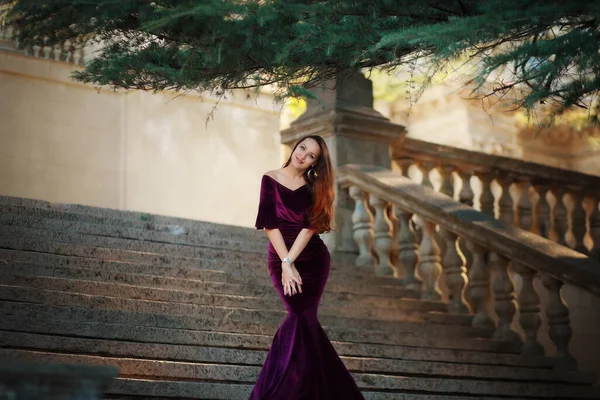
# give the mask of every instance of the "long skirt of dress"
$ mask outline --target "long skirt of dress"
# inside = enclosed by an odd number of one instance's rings
[[[325,246],[321,244],[321,251],[311,252],[310,259],[296,260],[295,265],[303,281],[302,292],[291,296],[284,296],[281,280],[281,261],[273,251],[269,252],[269,271],[274,286],[288,311],[288,315],[276,333],[258,379],[250,396],[250,400],[327,400],[342,399],[347,400],[364,399],[355,382],[338,355],[317,319],[317,310],[330,270],[330,256]]]

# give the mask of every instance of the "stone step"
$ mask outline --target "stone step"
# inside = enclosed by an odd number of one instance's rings
[[[238,261],[244,261],[251,263],[264,262],[267,249],[266,244],[260,249],[253,252],[241,250],[242,242],[232,242],[225,244],[207,242],[201,245],[188,245],[152,242],[134,239],[89,235],[72,232],[60,232],[49,230],[16,226],[2,225],[0,231],[0,245],[6,241],[10,243],[17,239],[24,243],[36,241],[59,243],[65,243],[82,246],[88,248],[100,248],[115,251],[122,250],[137,253],[159,254],[163,256],[174,256],[194,259],[202,258]]]
[[[354,372],[353,374],[360,389],[388,391],[393,390],[426,392],[439,394],[452,393],[522,397],[531,397],[567,399],[597,399],[600,392],[597,388],[581,385],[529,381],[525,382],[496,379],[474,379],[464,378],[456,379],[430,375],[426,376],[412,375]],[[257,379],[261,367],[221,364],[181,362],[137,359],[131,358],[103,357],[87,355],[76,355],[26,350],[0,349],[0,358],[24,362],[37,361],[60,363],[94,365],[109,365],[118,367],[121,377],[143,378],[155,380],[176,380],[180,382],[195,382],[202,381],[245,384],[252,385]],[[189,398],[191,393],[177,393],[180,397]],[[143,390],[137,390],[130,393],[141,394]],[[159,392],[152,392],[153,395],[163,395]],[[113,392],[112,388],[106,392]]]
[[[361,390],[362,394],[365,400],[459,400],[483,400],[480,396],[474,397],[461,395],[457,396],[451,395],[419,394],[412,392],[376,392]],[[201,396],[210,393],[210,399],[247,399],[251,390],[251,386],[245,385],[231,385],[237,390],[247,387],[244,392],[240,393],[228,390],[228,385],[219,383],[196,383]],[[142,395],[105,394],[104,399],[109,400],[173,400],[173,397],[169,397]],[[131,384],[129,382],[149,382],[151,381],[129,379],[127,378],[119,378],[114,382],[111,391],[123,390],[119,385]],[[501,398],[495,397],[485,396],[485,400],[497,400],[506,399],[506,397]],[[528,400],[523,398],[511,397],[510,400]],[[165,384],[170,384],[171,382],[164,381]]]
[[[0,214],[0,224],[15,225],[15,227],[30,227],[49,230],[57,230],[61,232],[82,233],[94,236],[105,236],[147,242],[155,242],[159,244],[183,244],[189,246],[201,246],[220,247],[226,249],[232,249],[229,245],[232,236],[226,234],[222,235],[211,231],[201,231],[193,235],[177,235],[168,233],[151,231],[147,229],[132,229],[125,227],[113,227],[100,224],[76,224],[69,221],[58,220],[56,226],[51,219],[47,221],[38,217],[33,218],[15,214]],[[235,237],[239,244],[239,251],[247,251],[264,254],[267,248],[268,240],[264,234],[260,236],[252,235],[240,235]],[[365,275],[374,281],[389,282],[390,277],[385,278],[373,276],[373,271],[368,268],[345,268],[343,273],[360,276]],[[339,256],[334,254],[332,258],[332,266],[335,274]],[[344,264],[353,263],[353,257],[345,257]],[[265,262],[261,261],[258,265],[262,268]],[[211,242],[214,238],[218,239],[219,243]],[[247,247],[250,243],[253,247]],[[3,226],[0,225],[0,232]]]
[[[75,221],[99,223],[114,226],[153,229],[167,229],[171,227],[181,227],[190,233],[208,230],[225,233],[246,235],[259,234],[254,228],[214,223],[210,222],[134,211],[128,211],[64,203],[35,203],[36,200],[24,202],[12,199],[7,200],[0,197],[0,212],[37,217],[43,217],[45,212],[50,211],[56,213],[60,219]]]
[[[220,248],[229,248],[249,252],[261,252],[265,250],[268,244],[268,239],[264,233],[260,236],[245,234],[233,234],[226,232],[216,232],[211,230],[199,231],[193,234],[188,233],[182,228],[173,227],[160,231],[152,229],[115,226],[105,224],[74,221],[66,221],[61,219],[43,218],[36,216],[21,215],[4,213],[0,212],[0,231],[7,227],[28,229],[58,233],[73,233],[94,236],[165,244],[192,246],[210,246]]]
[[[233,238],[266,240],[264,233],[251,227],[246,227],[226,225],[191,219],[176,219],[165,223],[157,222],[154,215],[148,214],[142,214],[136,219],[125,219],[118,217],[97,216],[84,212],[75,212],[50,208],[34,208],[15,205],[0,205],[0,215],[6,216],[0,219],[0,224],[13,225],[45,224],[52,221],[56,221],[68,223],[72,226],[82,226],[88,224],[98,226],[105,226],[108,232],[117,232],[130,229],[149,232],[167,233],[176,237],[182,237],[208,234]]]
[[[128,211],[64,203],[51,203],[39,200],[0,196],[0,213],[8,213],[43,217],[46,214],[38,214],[47,211],[56,212],[62,220],[91,222],[117,226],[141,228],[155,228],[182,227],[191,233],[208,230],[216,232],[222,232],[245,235],[261,235],[254,228],[220,224],[197,220],[133,211]]]
[[[17,268],[13,265],[0,265],[0,282],[7,286],[15,286],[101,296],[111,296],[132,299],[151,300],[172,303],[207,305],[226,307],[241,307],[252,309],[283,310],[283,304],[279,298],[270,298],[234,295],[206,293],[176,289],[164,289],[98,281],[89,281],[77,279],[69,279],[46,276],[24,276],[15,274]],[[384,307],[378,305],[373,296],[364,296],[350,295],[340,299],[323,299],[319,310],[322,315],[340,315],[355,318],[366,318],[386,320],[402,320],[421,319],[434,321],[438,323],[459,324],[468,325],[471,321],[471,316],[451,315],[444,312],[446,308],[443,304],[409,299],[398,299]],[[429,314],[432,310],[437,312]]]
[[[218,270],[206,265],[203,259],[199,264],[192,267],[170,266],[145,264],[113,260],[106,260],[95,258],[47,253],[35,251],[0,249],[0,260],[4,260],[6,265],[13,265],[17,268],[23,268],[27,266],[40,268],[49,267],[68,267],[122,273],[160,276],[187,279],[191,279],[209,282],[221,282],[226,283],[271,286],[272,283],[265,266],[262,270],[254,269],[240,268],[230,271]],[[350,277],[343,277],[341,268],[339,273],[331,273],[329,281],[341,282],[350,281],[355,284],[366,285],[378,285],[389,286],[390,279],[354,275]],[[394,291],[394,299],[398,297]],[[409,292],[407,294],[414,295]]]
[[[0,331],[0,348],[21,349],[58,352],[70,354],[143,359],[150,359],[166,361],[261,366],[266,356],[266,351],[222,348],[216,347],[189,346],[145,343],[134,343],[122,341],[63,337],[14,332]],[[532,368],[445,362],[381,358],[370,356],[351,357],[342,355],[342,359],[349,370],[353,372],[377,373],[383,371],[388,374],[419,375],[432,374],[430,375],[460,378],[501,379],[520,381],[534,381],[584,383],[594,383],[594,375],[577,372],[560,372],[547,368]]]
[[[15,228],[8,232],[0,232],[0,249],[24,251],[109,260],[118,260],[122,262],[135,263],[163,266],[172,266],[188,268],[201,268],[235,272],[239,274],[264,277],[267,266],[266,250],[261,254],[248,253],[205,247],[179,246],[185,248],[187,253],[196,253],[194,257],[143,251],[108,248],[98,245],[103,238],[91,236],[81,239],[79,244],[53,240],[49,241],[44,233],[28,234]],[[344,264],[333,262],[330,276],[343,281],[355,282],[360,280],[362,284],[374,284],[401,287],[401,280],[390,277],[375,277],[370,271],[357,269]],[[415,297],[416,293],[404,289],[405,297]]]
[[[59,305],[5,301],[0,301],[0,314],[5,317],[34,318],[80,322],[92,322],[112,324],[135,325],[149,327],[244,334],[259,334],[272,336],[280,325],[286,314],[282,312],[245,310],[210,307],[199,307],[207,310],[205,314],[182,316],[148,312],[120,310],[104,308],[90,309],[90,301],[85,308],[77,306],[76,300],[81,301],[81,296],[61,293],[53,296],[55,302],[67,303],[71,305]],[[395,322],[391,330],[369,330],[362,328],[339,327],[344,323],[330,317],[321,319],[323,327],[332,340],[360,343],[402,345],[410,343],[430,343],[432,347],[445,346],[443,342],[448,339],[450,343],[465,341],[477,342],[477,331],[471,328],[412,322]],[[503,345],[487,339],[489,348]],[[97,306],[106,307],[107,300],[103,297]],[[108,299],[113,303],[118,303],[120,299]],[[137,302],[132,305],[142,307],[141,302]],[[500,351],[507,351],[507,347],[500,347]],[[348,322],[349,318],[340,320]]]
[[[168,325],[156,325],[170,327],[187,327],[195,329],[253,333],[269,332],[274,334],[287,314],[283,309],[277,310],[256,309],[164,302],[64,292],[23,287],[0,285],[0,300],[9,304],[20,304],[29,303],[40,305],[75,307],[81,310],[101,310],[109,312],[122,312],[134,314],[130,318],[138,318],[143,321],[154,320]],[[368,333],[384,337],[394,333],[407,335],[432,334],[461,337],[482,337],[486,333],[466,325],[435,324],[416,318],[409,321],[392,321],[372,319],[353,318],[338,314],[336,315],[320,315],[319,318],[323,326],[348,334]]]
[[[143,326],[110,322],[77,321],[57,319],[52,316],[45,318],[41,315],[31,317],[5,315],[0,321],[0,330],[107,340],[118,340],[132,342],[216,347],[237,349],[268,350],[273,336],[259,334],[246,334],[200,331]],[[501,347],[498,342],[488,340],[476,339],[432,337],[411,337],[403,337],[400,344],[392,345],[346,342],[333,340],[333,344],[340,355],[353,356],[365,356],[447,362],[461,362],[477,364],[549,368],[552,364],[552,360],[545,357],[523,357],[517,354],[512,354],[515,350],[509,346]]]
[[[251,296],[264,296],[276,298],[276,295],[266,269],[262,271],[262,279],[241,283],[215,282],[186,277],[182,278],[170,276],[151,275],[149,270],[147,274],[135,273],[105,272],[108,268],[97,269],[53,266],[49,265],[33,265],[25,263],[7,262],[3,263],[7,268],[11,267],[14,273],[32,276],[38,275],[87,280],[92,280],[108,282],[114,282],[151,287],[190,290],[207,293],[236,294]],[[412,292],[401,287],[389,285],[382,286],[366,284],[360,281],[348,281],[336,283],[334,276],[328,282],[325,289],[326,293],[342,293],[393,298],[412,298]],[[70,245],[61,245],[62,250]]]
[[[3,258],[7,250],[0,250],[0,260],[4,260],[0,265],[0,271],[24,276],[59,277],[70,279],[80,279],[84,276],[95,276],[98,270],[103,271],[108,274],[147,275],[207,282],[221,283],[237,285],[264,286],[272,287],[272,282],[270,278],[265,276],[261,277],[244,278],[232,273],[210,270],[168,267],[156,267],[127,263],[70,257],[66,261],[60,256],[53,257],[58,261],[53,262],[46,257],[39,258],[40,253],[25,253],[14,252],[14,254],[30,254],[35,255],[34,261],[45,262],[43,265],[27,262],[14,261]],[[432,301],[408,298],[399,298],[395,296],[385,296],[380,293],[377,295],[325,292],[324,298],[346,303],[355,301],[370,307],[398,309],[401,305],[410,305],[411,309],[422,311],[433,311],[442,312],[447,310],[447,305],[439,301]],[[23,257],[14,257],[15,260]],[[273,292],[272,297],[276,297]],[[141,285],[135,286],[146,287]]]

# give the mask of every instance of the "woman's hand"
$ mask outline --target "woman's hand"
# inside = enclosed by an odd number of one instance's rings
[[[297,293],[302,293],[301,284],[302,286],[302,281],[299,273],[293,264],[291,266],[287,263],[282,263],[282,284],[284,292],[284,295],[288,295],[291,296]]]

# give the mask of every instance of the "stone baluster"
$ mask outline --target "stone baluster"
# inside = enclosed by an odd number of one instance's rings
[[[555,205],[553,209],[553,215],[554,239],[560,244],[567,247],[566,240],[566,235],[568,228],[568,224],[567,213],[566,208],[564,202],[564,198],[565,190],[560,187],[555,187],[551,189],[556,200]]]
[[[55,45],[54,46],[52,52],[54,61],[61,61],[61,56],[63,52],[62,47],[61,45],[57,44]]]
[[[359,254],[354,265],[361,267],[374,267],[376,262],[372,252],[374,240],[373,220],[373,216],[367,204],[367,193],[355,185],[349,188],[349,193],[355,203],[355,207],[352,215],[353,231],[353,238],[359,250]]]
[[[400,166],[401,170],[401,175],[407,178],[409,178],[409,168],[414,164],[414,160],[410,158],[404,158],[397,160],[397,165]]]
[[[80,43],[77,43],[73,51],[73,63],[76,65],[82,65],[80,64],[83,57],[83,51],[81,47]]]
[[[453,173],[455,169],[454,165],[444,164],[437,168],[441,176],[442,180],[439,192],[453,198],[455,189],[454,188]]]
[[[65,52],[64,61],[67,63],[71,63],[72,61],[72,52],[73,48],[72,41],[70,40],[68,40],[64,42],[63,46],[64,54]]]
[[[550,206],[547,200],[547,193],[550,187],[546,184],[540,183],[535,183],[534,188],[539,198],[535,205],[534,209],[535,221],[534,232],[539,235],[545,238],[549,238],[550,234],[551,223]]]
[[[422,174],[421,181],[421,185],[422,185],[431,189],[434,189],[433,184],[430,179],[430,173],[434,166],[434,164],[430,162],[426,161],[422,161],[417,164],[417,168],[419,169]],[[423,240],[423,231],[422,227],[423,223],[422,219],[417,215],[414,216],[415,227],[415,231],[420,242]]]
[[[395,275],[394,268],[391,262],[392,238],[392,225],[387,215],[387,210],[389,203],[370,194],[369,199],[369,204],[374,207],[375,211],[374,228],[374,250],[377,256],[378,260],[375,271],[377,275]]]
[[[445,273],[446,283],[449,290],[449,299],[448,310],[452,313],[467,313],[469,310],[464,297],[464,291],[467,279],[466,272],[465,260],[458,246],[458,237],[454,232],[442,228],[440,231],[440,237],[443,238],[446,244],[446,251],[444,255],[442,264]]]
[[[471,306],[471,309],[476,313],[471,325],[475,328],[492,331],[495,327],[493,320],[488,314],[487,309],[487,303],[489,302],[491,293],[490,286],[490,272],[485,260],[486,249],[479,245],[471,241],[467,241],[466,243],[473,257],[473,262],[470,268],[468,276],[468,283],[467,300]]]
[[[573,209],[571,215],[572,231],[575,241],[574,250],[587,255],[588,251],[584,243],[584,239],[587,231],[586,222],[586,211],[583,205],[584,196],[582,191],[570,191],[570,196],[573,202]]]
[[[498,318],[497,326],[492,339],[515,343],[516,346],[520,347],[522,343],[520,336],[510,327],[516,311],[516,303],[514,293],[514,285],[508,271],[509,260],[495,252],[490,252],[489,256],[490,264],[490,269],[495,272],[495,276],[493,284],[494,300],[495,311]]]
[[[518,181],[517,185],[519,196],[517,204],[517,211],[518,225],[522,230],[530,231],[532,226],[532,204],[529,197],[530,182],[528,178],[522,178]]]
[[[435,224],[428,221],[422,221],[422,227],[423,235],[420,247],[420,261],[418,269],[419,275],[422,280],[422,289],[421,298],[427,300],[432,300],[436,301],[442,299],[441,292],[438,286],[438,280],[442,270],[439,247],[435,239]]]
[[[569,348],[569,344],[572,334],[572,329],[570,324],[569,311],[561,296],[562,282],[547,274],[542,274],[541,279],[543,284],[548,291],[549,298],[546,312],[549,328],[549,335],[557,350],[557,352],[554,365],[555,369],[564,370],[577,370],[577,362],[574,357],[570,354]]]
[[[82,51],[81,65],[85,65],[90,62],[93,57],[94,52],[92,48],[89,44],[88,42],[83,42],[81,43]]]
[[[497,178],[498,183],[499,183],[502,189],[502,193],[498,201],[499,217],[498,219],[510,226],[514,225],[514,204],[513,199],[510,193],[510,188],[513,182],[513,177],[507,174]]]
[[[53,47],[48,45],[49,38],[45,36],[44,41],[44,45],[42,48],[43,53],[44,55],[44,59],[50,59],[50,55],[53,49]]]
[[[527,356],[540,356],[544,355],[544,350],[537,337],[541,323],[541,319],[539,314],[540,310],[539,306],[540,300],[535,290],[533,283],[536,273],[536,271],[513,259],[512,266],[514,271],[519,274],[522,280],[522,287],[518,294],[517,298],[520,315],[519,320],[520,325],[525,334],[525,340],[521,348],[521,354]]]
[[[472,173],[468,171],[459,170],[459,175],[463,184],[459,193],[459,199],[460,203],[465,204],[472,207],[473,206],[474,194],[471,184]]]
[[[440,174],[441,178],[441,184],[439,192],[448,196],[452,198],[454,197],[454,188],[453,173],[455,169],[454,165],[447,164],[443,164],[437,168]],[[445,259],[447,243],[447,240],[441,234],[441,228],[440,232],[435,235],[436,240],[440,248],[440,255],[443,261]]]
[[[474,193],[471,184],[471,179],[472,175],[470,171],[460,170],[458,172],[459,177],[461,178],[462,184],[461,188],[459,192],[459,202],[467,205],[471,207],[473,206],[474,197]],[[469,269],[472,263],[472,255],[468,247],[464,238],[460,236],[459,241],[459,248],[465,258],[466,262],[467,269]]]
[[[417,165],[422,174],[421,184],[426,187],[433,189],[433,184],[431,180],[430,179],[430,173],[434,166],[434,164],[430,162],[424,161],[426,162],[421,162]]]
[[[395,266],[395,275],[397,277],[396,273],[400,273],[397,268],[398,264],[399,248],[398,238],[399,232],[399,221],[396,215],[395,209],[396,207],[392,204],[390,204],[387,210],[387,215],[391,223],[392,229],[392,246],[390,260],[393,266]]]
[[[599,199],[600,195],[593,196],[593,207],[590,216],[589,224],[590,228],[590,234],[593,241],[593,247],[589,255],[597,260],[600,260],[600,218]]]
[[[494,204],[495,200],[493,194],[491,190],[491,184],[493,177],[491,173],[487,172],[482,172],[477,174],[477,175],[481,182],[481,186],[482,190],[480,197],[480,211],[487,215],[491,216],[493,218],[495,217]]]
[[[33,53],[33,57],[38,58],[40,54],[40,50],[43,48],[40,45],[36,44],[35,43],[32,47]]]
[[[396,216],[399,221],[399,231],[398,235],[399,253],[398,257],[399,269],[404,271],[404,275],[403,282],[405,287],[410,290],[420,293],[421,281],[415,274],[416,267],[419,262],[419,248],[417,240],[417,236],[412,226],[411,221],[413,214],[398,207],[394,207]]]

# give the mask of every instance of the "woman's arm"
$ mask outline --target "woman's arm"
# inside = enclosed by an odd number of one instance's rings
[[[270,241],[278,255],[281,261],[288,256],[288,250],[281,233],[279,229],[275,228],[276,229],[266,229],[265,227],[265,231]]]
[[[313,230],[305,228],[300,231],[287,255],[291,260],[295,260],[302,252],[305,248],[311,238],[314,234]]]

